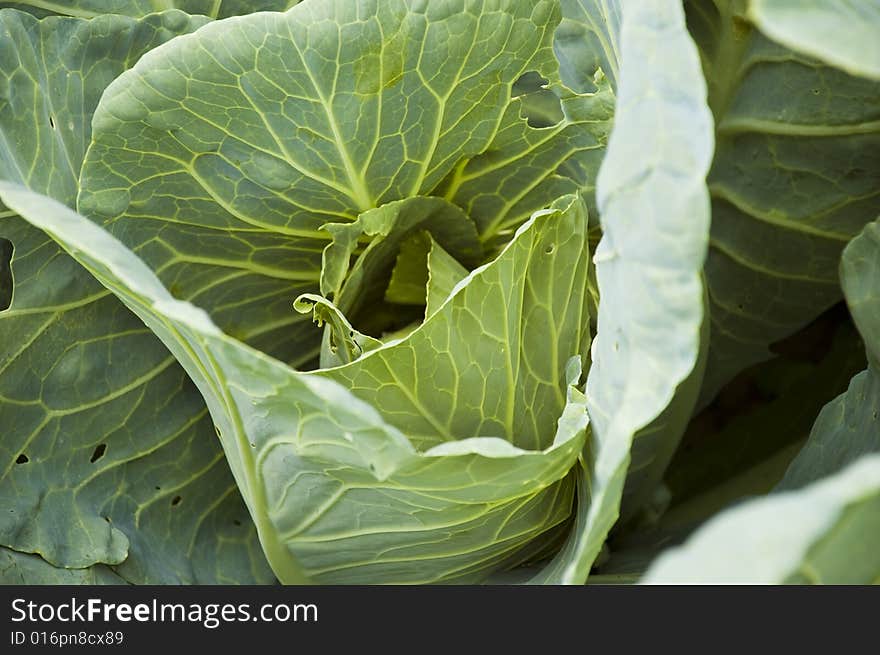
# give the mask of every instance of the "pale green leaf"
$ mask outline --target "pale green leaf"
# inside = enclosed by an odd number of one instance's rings
[[[619,90],[614,129],[598,180],[600,217],[604,233],[594,258],[600,296],[597,335],[592,348],[592,363],[586,388],[593,438],[583,456],[576,523],[561,553],[535,578],[536,582],[583,583],[619,512],[630,459],[641,461],[642,444],[633,437],[656,419],[671,402],[678,386],[691,375],[697,363],[704,312],[701,271],[706,252],[709,224],[709,207],[705,178],[712,156],[712,125],[698,55],[685,29],[683,13],[677,0],[623,4]],[[663,466],[651,467],[657,443],[646,437],[645,457],[652,475],[662,473]],[[635,479],[635,489],[652,481],[642,470]]]
[[[294,302],[294,309],[303,314],[311,314],[316,325],[321,326],[326,324],[320,359],[320,368],[328,368],[349,363],[365,353],[382,345],[381,341],[356,331],[338,308],[331,302],[321,296],[314,294],[303,294]]]
[[[494,570],[519,562],[518,553],[568,518],[575,481],[569,473],[584,444],[587,417],[584,397],[574,385],[579,381],[586,295],[586,217],[581,201],[570,198],[528,221],[495,261],[474,271],[447,302],[404,341],[380,348],[341,368],[302,374],[223,334],[200,309],[171,297],[156,276],[137,258],[104,231],[54,201],[6,184],[0,186],[2,200],[61,242],[89,270],[132,308],[163,340],[197,382],[215,420],[231,466],[257,526],[265,552],[281,581],[378,582],[480,581]],[[406,426],[420,422],[431,425],[440,438],[425,439],[417,451]],[[441,397],[444,385],[461,402],[448,403]],[[553,357],[535,346],[547,338]],[[405,384],[404,374],[432,384]],[[488,304],[498,304],[501,311],[482,311]]]
[[[5,498],[0,516],[0,542],[18,550],[41,553],[51,564],[85,567],[100,561],[117,565],[116,572],[130,581],[161,583],[271,582],[272,578],[217,441],[203,401],[183,371],[146,327],[44,234],[17,217],[1,217],[0,235],[15,246],[11,267],[15,285],[12,306],[0,315],[0,426],[0,497]],[[0,10],[0,179],[12,179],[72,206],[75,199],[79,166],[89,139],[92,112],[107,84],[151,48],[205,23],[174,11],[139,20],[110,15],[90,21],[57,17],[40,21],[20,12]]]
[[[745,503],[718,515],[697,531],[683,546],[669,550],[654,562],[641,582],[651,584],[777,584],[781,583],[870,584],[880,579],[880,455],[867,455],[834,475],[814,483],[800,490],[779,493]]]
[[[379,350],[349,366],[325,372],[375,406],[422,449],[441,442],[483,435],[507,436],[516,446],[536,450],[547,447],[547,426],[553,424],[564,406],[564,370],[569,358],[586,352],[589,341],[586,308],[586,215],[581,203],[570,198],[561,199],[552,213],[562,212],[562,218],[552,223],[552,228],[530,233],[507,248],[508,255],[478,269],[458,285],[462,294],[459,303],[439,310],[399,347]],[[482,284],[473,286],[473,277],[478,275]]]
[[[427,301],[428,279],[428,256],[433,247],[439,247],[428,232],[421,232],[411,236],[405,241],[401,245],[384,297],[387,302],[408,305],[424,306]]]
[[[428,253],[427,266],[428,270],[427,293],[427,300],[425,312],[426,318],[432,315],[454,291],[456,287],[467,275],[467,271],[451,256],[442,249],[438,244],[434,243]]]
[[[749,16],[761,30],[775,41],[818,58],[853,74],[880,80],[880,0],[752,0],[749,6]]]
[[[424,232],[417,235],[404,244],[395,266],[385,297],[388,301],[393,302],[425,306],[424,319],[434,313],[453,292],[457,284],[468,275],[468,270],[434,240],[430,233]]]
[[[556,33],[555,50],[560,61],[560,74],[564,83],[579,92],[601,91],[610,84],[616,89],[620,75],[621,59],[621,26],[622,8],[619,0],[562,0],[563,19]],[[664,469],[669,462],[693,410],[695,394],[699,393],[708,359],[708,338],[701,338],[698,362],[686,380],[681,383],[672,401],[654,421],[642,428],[635,439],[638,444],[631,470],[624,502],[624,520],[631,518],[651,494]],[[570,177],[581,180],[582,191],[590,198],[594,189],[590,173],[592,166],[587,156],[583,155],[568,162],[566,166]],[[595,308],[599,303],[597,286],[594,280],[591,284],[592,315],[599,315]],[[709,332],[710,326],[707,318],[702,325],[703,332]],[[597,240],[598,228],[590,238]],[[595,272],[591,270],[591,277],[595,280]]]

